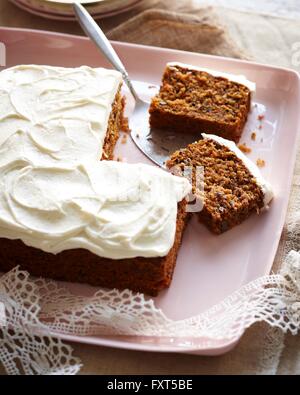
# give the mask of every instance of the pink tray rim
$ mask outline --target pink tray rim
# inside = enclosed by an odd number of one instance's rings
[[[265,69],[277,71],[284,71],[295,75],[300,80],[300,73],[295,70],[291,68],[275,66],[264,63],[260,63],[248,60],[243,60],[230,57],[196,53],[188,51],[179,50],[168,48],[144,45],[142,44],[135,44],[127,42],[123,42],[112,40],[110,40],[112,44],[116,44],[119,46],[124,46],[134,48],[142,48],[149,49],[155,51],[167,51],[172,53],[176,53],[196,55],[209,59],[219,59],[233,63],[240,64],[238,63],[246,64]],[[89,38],[82,35],[79,35],[67,33],[63,33],[50,31],[39,29],[20,28],[14,27],[0,26],[0,32],[21,32],[34,34],[39,35],[41,34],[46,35],[58,36],[63,37],[67,37],[71,39],[77,39],[89,41]]]

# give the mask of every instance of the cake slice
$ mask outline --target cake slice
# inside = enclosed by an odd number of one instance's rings
[[[173,154],[167,164],[169,168],[179,168],[183,170],[185,166],[192,166],[194,174],[197,166],[203,167],[204,173],[204,184],[197,186],[193,178],[193,192],[198,199],[202,199],[203,203],[203,209],[198,213],[200,221],[204,223],[213,232],[219,234],[228,230],[242,222],[253,213],[259,213],[262,209],[267,208],[273,197],[272,189],[269,183],[264,180],[257,166],[244,155],[233,142],[214,135],[202,134],[203,139],[199,141],[189,145],[185,148],[178,151]]]
[[[151,127],[161,129],[169,129],[176,132],[190,133],[199,133],[199,139],[202,132],[211,133],[238,142],[242,133],[250,109],[251,97],[251,91],[255,91],[255,84],[249,81],[243,76],[232,75],[194,66],[177,63],[168,63],[163,76],[161,88],[159,92],[152,100],[150,108],[150,123]]]
[[[120,91],[122,80],[121,74],[112,70],[86,67],[68,68],[33,65],[23,65],[0,71],[0,270],[7,271],[18,265],[33,275],[112,288],[128,289],[154,295],[170,284],[187,217],[185,197],[189,192],[191,187],[188,181],[153,166],[123,163],[99,158],[111,158],[122,119],[124,105]]]

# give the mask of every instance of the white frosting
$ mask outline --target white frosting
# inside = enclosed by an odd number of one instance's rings
[[[226,146],[230,150],[235,153],[235,154],[244,164],[256,180],[256,182],[261,189],[263,193],[264,197],[264,208],[267,208],[274,195],[272,188],[269,182],[264,179],[258,167],[248,158],[246,156],[237,146],[234,142],[215,135],[202,133],[203,139],[210,139],[215,141],[221,145]]]
[[[29,65],[11,68],[0,73],[0,237],[22,240],[26,244],[55,254],[67,249],[84,248],[102,257],[117,259],[141,256],[146,257],[165,256],[173,245],[176,227],[177,205],[190,190],[190,184],[183,178],[174,176],[155,167],[141,164],[129,164],[110,161],[99,161],[112,104],[121,82],[121,74],[111,70],[83,67],[71,69]]]
[[[221,77],[227,79],[231,81],[236,82],[245,86],[252,92],[255,92],[256,88],[256,84],[253,82],[249,80],[243,75],[237,75],[223,72],[211,69],[193,65],[190,65],[178,62],[171,62],[167,64],[168,67],[177,66],[193,70],[202,71],[210,74],[216,77]]]

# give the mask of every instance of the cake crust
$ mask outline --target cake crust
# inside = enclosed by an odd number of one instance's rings
[[[150,123],[151,127],[161,129],[167,129],[179,132],[190,133],[199,133],[199,139],[202,132],[218,135],[224,138],[238,142],[240,138],[250,110],[251,96],[251,92],[249,88],[241,84],[222,77],[216,77],[206,72],[177,65],[167,66],[164,73],[160,90],[158,94],[152,100],[149,111],[150,115]]]

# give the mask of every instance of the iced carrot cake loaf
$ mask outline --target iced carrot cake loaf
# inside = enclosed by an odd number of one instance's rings
[[[206,224],[211,231],[218,234],[223,232],[242,222],[254,212],[259,213],[262,209],[267,207],[272,199],[273,195],[272,189],[269,183],[264,180],[257,166],[241,152],[233,142],[214,135],[202,134],[203,139],[190,145],[185,148],[178,151],[173,154],[167,164],[168,168],[178,167],[191,166],[195,172],[196,166],[203,166],[204,174],[204,183],[197,186],[193,176],[193,192],[197,197],[203,201],[203,208],[199,213],[199,219]]]
[[[120,73],[110,70],[82,67],[73,69],[30,65],[11,68],[0,72],[0,270],[6,271],[17,265],[34,275],[113,288],[128,288],[154,295],[170,283],[186,219],[184,198],[191,188],[187,180],[170,174],[154,167],[140,164],[128,164],[98,159],[111,156],[123,110],[120,88],[122,80]]]
[[[159,92],[152,100],[150,108],[150,123],[151,127],[162,129],[168,129],[185,133],[192,132],[199,133],[199,137],[201,132],[212,133],[234,141],[238,142],[247,119],[247,116],[250,109],[251,92],[255,90],[255,84],[249,81],[243,76],[228,74],[212,70],[179,63],[168,63],[163,76],[161,88]]]

